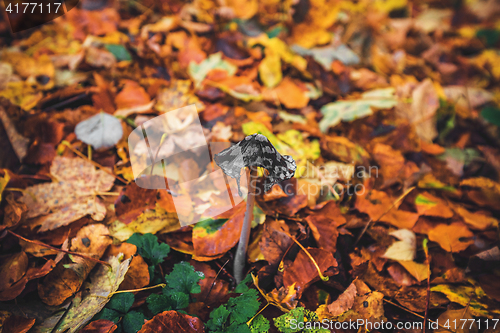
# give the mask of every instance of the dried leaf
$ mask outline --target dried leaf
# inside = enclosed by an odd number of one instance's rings
[[[338,316],[344,313],[352,308],[357,292],[356,286],[353,282],[335,301],[328,305],[328,310],[332,316]]]
[[[138,333],[145,333],[168,332],[189,333],[200,333],[204,332],[204,326],[202,322],[199,318],[180,313],[176,311],[165,311],[158,314],[144,324],[142,328]]]
[[[120,120],[106,113],[102,112],[92,117],[77,124],[75,128],[75,133],[78,139],[94,147],[95,149],[108,148],[112,147],[117,144],[123,135],[122,125]]]
[[[94,220],[98,221],[103,220],[106,214],[106,208],[96,196],[96,192],[106,192],[112,188],[114,181],[114,177],[101,170],[96,170],[91,163],[79,158],[74,158],[56,157],[53,162],[51,168],[51,174],[62,181],[58,182],[46,183],[28,187],[20,200],[27,205],[28,209],[27,218],[42,217],[35,225],[42,225],[38,232],[52,230],[68,224],[77,220],[89,214]]]
[[[117,290],[127,271],[130,263],[130,259],[121,261],[122,256],[112,257],[107,261],[112,267],[110,268],[101,264],[98,268],[92,275],[88,284],[81,295],[77,295],[73,300],[71,307],[55,332],[64,332],[73,333],[78,331],[88,323],[92,318],[96,314],[103,308],[110,299],[110,295]]]
[[[41,299],[48,305],[61,305],[66,299],[74,294],[79,290],[87,276],[97,263],[77,256],[72,256],[56,264],[56,268],[47,275],[42,283],[38,285],[38,291]],[[107,248],[112,242],[107,227],[101,224],[94,224],[86,226],[79,230],[76,237],[71,240],[71,251],[80,253],[96,259],[101,258]]]
[[[394,260],[403,261],[411,261],[415,258],[416,254],[416,238],[415,234],[411,231],[407,229],[399,229],[389,234],[399,239],[399,240],[391,245],[384,254],[383,257]]]
[[[429,231],[428,235],[430,240],[438,243],[441,247],[447,251],[452,252],[459,252],[465,250],[469,245],[473,244],[473,240],[471,239],[474,235],[467,227],[467,226],[460,222],[455,222],[449,225],[443,224],[438,225]]]

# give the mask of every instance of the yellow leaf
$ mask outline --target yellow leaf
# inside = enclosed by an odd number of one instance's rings
[[[453,302],[469,308],[471,315],[478,317],[494,318],[500,316],[500,309],[497,304],[496,306],[482,303],[486,300],[484,291],[480,287],[466,286],[460,286],[441,284],[442,285],[437,285],[431,288],[431,291],[438,292],[445,294],[448,299]]]
[[[259,74],[260,78],[266,87],[270,88],[274,87],[280,83],[282,79],[281,62],[279,55],[270,50],[266,49],[266,56],[261,62],[259,66]]]
[[[398,263],[402,265],[413,277],[419,281],[419,282],[427,279],[429,275],[429,271],[427,266],[425,264],[417,263],[413,261],[398,260]]]

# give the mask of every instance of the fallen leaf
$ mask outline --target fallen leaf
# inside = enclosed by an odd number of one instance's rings
[[[243,202],[238,205],[229,211],[220,215],[216,218],[211,218],[200,222],[195,225],[193,229],[193,238],[192,240],[196,256],[209,257],[216,256],[225,253],[237,244],[239,239],[245,213],[245,204]]]
[[[36,225],[42,225],[38,232],[52,230],[68,224],[77,220],[88,214],[96,221],[103,220],[106,214],[106,208],[96,196],[96,192],[106,192],[112,188],[114,181],[114,177],[101,170],[96,170],[91,163],[79,158],[74,158],[56,157],[51,166],[51,174],[61,181],[59,182],[45,183],[26,188],[24,193],[20,200],[28,207],[27,217],[32,218],[42,216],[36,223]]]
[[[28,258],[25,252],[20,252],[10,256],[5,262],[4,262],[0,268],[0,293],[1,293],[9,289],[25,275],[28,267]],[[4,301],[7,299],[3,299]]]
[[[436,321],[439,323],[445,323],[444,328],[439,327],[433,331],[439,333],[449,332],[458,333],[478,333],[478,326],[475,320],[470,313],[467,309],[463,309],[453,310],[449,309],[440,315]],[[466,322],[466,325],[454,325],[450,325],[448,330],[446,323],[454,323],[456,322]]]
[[[394,263],[387,267],[387,270],[390,275],[397,284],[401,286],[411,286],[418,283],[412,275],[405,269],[400,265],[396,263]]]
[[[465,250],[469,245],[473,244],[473,240],[471,239],[474,235],[467,227],[466,225],[460,222],[454,222],[449,225],[443,224],[439,224],[434,228],[429,231],[428,235],[430,240],[436,242],[445,250],[451,252],[459,252]]]
[[[319,247],[329,252],[334,253],[337,251],[336,245],[339,234],[337,229],[338,223],[342,224],[340,209],[335,210],[341,217],[333,217],[336,215],[329,215],[325,216],[321,215],[310,215],[305,219],[310,228],[313,235],[318,244]],[[345,222],[345,217],[343,221]]]
[[[80,330],[80,333],[113,333],[117,328],[117,327],[113,321],[102,319],[97,320],[93,321],[86,326]]]
[[[310,285],[320,278],[316,267],[311,260],[303,250],[301,250],[291,265],[285,268],[283,275],[283,283],[286,288],[294,285],[299,297],[307,288]],[[338,265],[331,252],[328,252],[324,250],[315,248],[306,248],[309,253],[313,257],[322,273],[327,276],[336,274]]]
[[[234,75],[236,71],[237,67],[222,59],[222,52],[218,52],[211,55],[209,57],[198,64],[193,61],[189,63],[188,71],[195,84],[196,87],[199,87],[203,81],[210,71],[215,70],[221,70],[226,72],[230,76]]]
[[[447,219],[453,217],[453,211],[449,207],[444,200],[436,197],[427,192],[424,192],[417,195],[415,199],[415,205],[417,209],[417,212],[421,215],[439,217]]]
[[[148,285],[150,281],[150,275],[148,269],[148,265],[141,256],[134,256],[131,261],[127,272],[122,283],[121,282],[119,290],[130,290],[139,289],[144,287]]]
[[[407,229],[401,229],[388,233],[400,240],[391,245],[386,251],[382,257],[386,258],[399,261],[411,261],[415,258],[416,254],[416,238],[415,234],[411,231]]]
[[[130,259],[122,260],[123,256],[111,257],[108,261],[112,268],[102,265],[90,276],[90,281],[84,289],[81,295],[78,295],[73,299],[71,307],[55,332],[65,332],[72,333],[77,332],[89,322],[95,314],[97,314],[106,304],[110,299],[110,295],[116,291],[123,280],[130,263]]]
[[[429,272],[428,268],[425,264],[417,263],[413,261],[403,260],[398,260],[398,263],[402,265],[418,282],[425,280],[429,277]]]
[[[60,305],[69,297],[77,292],[90,272],[96,264],[96,261],[91,261],[78,256],[71,256],[58,263],[56,267],[47,275],[42,283],[38,285],[38,293],[43,302],[49,305]],[[71,251],[80,253],[95,259],[101,258],[108,246],[112,243],[107,227],[101,224],[91,224],[80,229],[76,237],[71,240]]]
[[[381,143],[377,143],[373,149],[372,155],[375,160],[380,167],[380,171],[384,179],[384,186],[390,185],[398,179],[403,170],[405,164],[405,160],[401,152],[393,149],[392,147]]]
[[[276,221],[274,226],[267,224],[264,225],[264,231],[259,245],[262,252],[266,261],[271,265],[278,265],[283,258],[284,254],[288,251],[289,247],[294,243],[291,237],[288,233],[287,229],[284,228],[284,221]]]
[[[276,103],[277,100],[288,109],[299,109],[305,107],[309,102],[309,98],[306,93],[305,89],[301,89],[296,83],[296,82],[288,77],[285,77],[278,86],[270,90],[263,92],[264,99],[272,103]]]
[[[475,317],[485,317],[491,319],[497,317],[500,313],[500,308],[496,305],[489,303],[484,303],[488,301],[484,296],[484,292],[480,287],[456,285],[446,284],[442,284],[431,287],[431,292],[438,292],[444,294],[451,301],[459,304],[469,309],[471,315]]]
[[[325,133],[329,128],[337,125],[342,121],[351,121],[368,116],[374,113],[372,108],[381,109],[389,109],[393,107],[397,104],[397,100],[394,96],[394,88],[388,88],[369,91],[362,94],[362,98],[358,100],[347,100],[339,101],[327,104],[320,109],[324,117],[319,124],[321,131]]]
[[[351,283],[349,286],[335,301],[328,305],[328,310],[332,316],[338,316],[342,314],[351,309],[354,303],[354,300],[357,294],[357,289],[355,284]]]
[[[456,205],[453,208],[457,214],[461,216],[463,220],[471,229],[476,230],[485,230],[491,228],[496,228],[498,225],[498,220],[493,217],[482,214],[479,212],[472,212],[460,206]]]
[[[24,316],[17,316],[13,315],[15,316],[10,316],[3,324],[2,329],[2,333],[26,333],[32,328],[35,323],[35,318],[28,318]]]
[[[123,135],[122,125],[120,120],[106,113],[102,112],[92,117],[77,124],[75,128],[75,133],[78,139],[94,147],[94,149],[104,149],[112,147],[117,144]]]
[[[413,124],[418,135],[424,142],[432,142],[433,140],[438,134],[436,126],[437,122],[436,113],[440,105],[438,95],[431,79],[427,78],[413,88],[411,95],[412,100],[411,104],[404,103],[400,103],[396,109],[399,114]]]
[[[165,332],[192,333],[200,333],[204,332],[204,326],[202,322],[199,318],[180,313],[176,311],[170,310],[172,311],[165,311],[156,315],[150,320],[145,323],[142,328],[138,333],[146,333]]]
[[[373,221],[380,221],[388,223],[399,228],[412,229],[418,219],[418,214],[407,211],[400,210],[395,207],[391,208],[393,201],[385,192],[375,190],[365,191],[364,195],[358,195],[355,206],[359,211],[368,214]]]

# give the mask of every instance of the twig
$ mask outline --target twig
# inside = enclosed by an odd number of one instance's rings
[[[66,105],[77,101],[87,96],[87,92],[84,92],[68,99],[55,104],[42,110],[44,112],[51,111],[61,107],[66,106]]]
[[[253,219],[253,210],[255,203],[255,186],[258,174],[256,167],[250,167],[250,181],[248,189],[248,192],[245,215],[239,241],[235,256],[234,263],[234,276],[237,284],[239,284],[244,278],[243,274],[246,261],[246,255],[249,239],[251,228],[251,223]]]
[[[269,306],[270,303],[268,302],[265,306],[254,315],[247,323],[247,325],[251,325],[250,324],[256,316],[257,317],[264,309],[268,308],[266,307]]]
[[[10,234],[23,240],[30,243],[49,248],[53,250],[80,257],[84,259],[85,259],[111,267],[109,263],[75,252],[61,249],[54,247],[39,241],[34,240],[30,240],[19,235],[10,230],[7,230]]]
[[[136,289],[128,290],[122,290],[113,292],[108,295],[108,298],[112,297],[114,295],[119,293],[136,292],[152,289],[160,287],[164,287],[167,285],[164,283],[163,283],[153,286]]]
[[[412,187],[408,189],[399,197],[399,198],[395,200],[391,206],[372,223],[374,223],[378,222],[381,218],[387,214],[392,208],[408,194],[416,187]],[[371,217],[370,219],[365,226],[361,233],[360,233],[353,246],[357,246],[356,245],[364,234],[372,221]]]

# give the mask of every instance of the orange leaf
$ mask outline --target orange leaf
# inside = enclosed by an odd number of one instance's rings
[[[467,227],[466,225],[461,222],[456,222],[449,225],[443,224],[438,225],[433,229],[429,231],[428,235],[430,240],[438,243],[441,247],[447,251],[452,252],[459,252],[466,249],[469,245],[473,244],[473,240],[471,239],[474,235]],[[461,241],[461,239],[466,239],[469,238],[468,240]]]
[[[165,311],[158,314],[144,324],[141,329],[138,333],[150,333],[165,332],[188,333],[200,333],[204,332],[204,326],[202,322],[199,318],[180,313],[176,311],[170,310],[172,311]]]
[[[134,107],[142,106],[147,104],[151,101],[150,97],[147,93],[142,86],[140,86],[137,82],[130,80],[125,80],[125,86],[121,91],[115,98],[115,102],[117,109],[126,109]]]
[[[117,327],[112,321],[103,319],[99,319],[90,323],[81,330],[80,333],[110,333],[114,332],[117,328]]]
[[[358,196],[355,206],[359,211],[368,214],[373,221],[379,220],[383,222],[389,223],[401,229],[412,229],[418,219],[418,214],[406,211],[398,210],[397,207],[390,208],[392,205],[394,200],[389,197],[385,192],[375,190],[371,190],[362,195]]]

